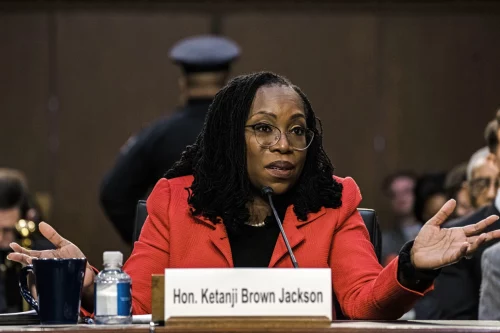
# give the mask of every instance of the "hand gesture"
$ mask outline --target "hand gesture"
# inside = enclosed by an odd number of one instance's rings
[[[492,215],[475,224],[466,226],[446,229],[440,227],[452,213],[456,204],[453,199],[445,203],[438,213],[428,221],[421,229],[414,242],[411,252],[411,260],[415,268],[420,269],[437,269],[454,263],[465,257],[469,257],[484,243],[496,238],[500,238],[500,230],[496,230],[486,233],[481,233],[484,229],[499,219],[498,215]]]
[[[78,247],[61,236],[48,224],[42,221],[39,225],[39,229],[42,235],[50,241],[57,249],[51,250],[42,250],[44,251],[29,250],[22,247],[16,243],[11,243],[10,246],[14,252],[10,254],[6,257],[10,260],[18,262],[24,265],[28,265],[32,263],[32,258],[85,258],[85,256]],[[95,273],[87,262],[83,288],[90,286],[93,282]]]

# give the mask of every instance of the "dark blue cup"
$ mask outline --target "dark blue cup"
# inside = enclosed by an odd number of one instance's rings
[[[22,269],[19,283],[21,294],[31,307],[35,309],[39,316],[42,325],[77,324],[80,309],[81,293],[87,260],[84,258],[64,259],[56,258],[48,259],[32,259],[32,265],[27,266]],[[30,272],[34,274],[37,293],[38,295],[38,303],[34,298],[29,290],[27,278]]]

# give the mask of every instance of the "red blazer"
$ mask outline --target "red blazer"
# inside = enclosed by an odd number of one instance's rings
[[[343,185],[342,206],[336,209],[322,208],[319,212],[309,214],[307,221],[298,221],[292,206],[288,207],[283,223],[283,226],[300,267],[317,268],[331,268],[333,289],[345,315],[353,319],[397,319],[411,308],[414,302],[424,294],[404,288],[396,279],[398,262],[397,258],[384,268],[378,262],[366,228],[360,215],[356,209],[361,200],[361,195],[358,187],[352,178],[335,178]],[[193,180],[192,175],[168,180],[162,178],[156,185],[147,202],[148,216],[140,236],[124,269],[131,276],[133,283],[132,293],[134,314],[151,313],[151,274],[164,274],[164,268],[218,268],[233,267],[230,245],[224,224],[214,224],[205,218],[191,216],[187,201],[188,193],[185,188],[190,186]],[[279,237],[270,262],[269,267],[292,267],[285,245],[281,237]]]

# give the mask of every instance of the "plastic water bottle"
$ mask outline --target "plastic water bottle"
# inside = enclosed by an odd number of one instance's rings
[[[103,253],[104,270],[99,273],[95,279],[94,292],[94,315],[97,324],[132,324],[131,305],[131,277],[122,271],[123,256],[121,252],[114,251],[108,251]]]

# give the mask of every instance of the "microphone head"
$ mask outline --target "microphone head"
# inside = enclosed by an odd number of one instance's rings
[[[261,190],[261,193],[265,196],[272,195],[274,192],[272,188],[268,186],[263,186]]]

